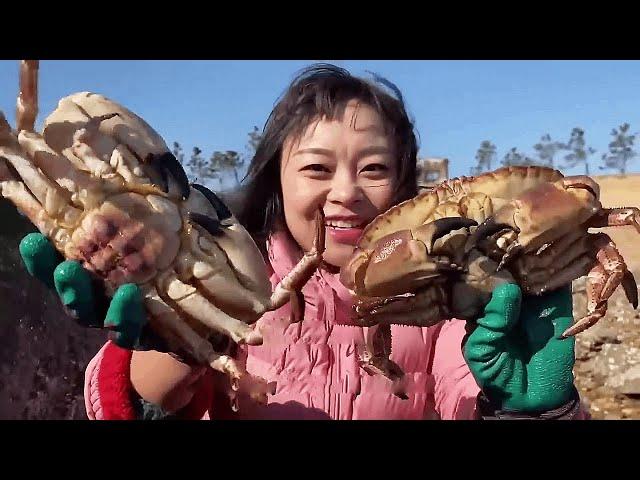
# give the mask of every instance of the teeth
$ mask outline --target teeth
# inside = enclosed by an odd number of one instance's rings
[[[326,223],[326,226],[330,227],[339,228],[353,228],[358,227],[362,224],[351,221],[330,221]]]

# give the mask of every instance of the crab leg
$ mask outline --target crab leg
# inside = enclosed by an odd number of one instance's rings
[[[3,158],[12,165],[22,181],[42,206],[47,214],[53,217],[65,216],[68,214],[78,216],[80,212],[69,205],[70,198],[70,194],[56,184],[52,182],[29,160],[20,152],[10,146],[0,145],[0,157]],[[75,212],[64,212],[69,208],[77,211]]]
[[[230,337],[237,343],[246,343],[250,345],[258,345],[262,343],[262,337],[259,332],[253,329],[247,324],[226,314],[212,304],[193,286],[185,283],[178,279],[174,273],[168,271],[160,280],[161,284],[169,299],[178,308],[187,315],[198,319],[207,326]]]
[[[69,233],[64,227],[64,222],[73,223],[79,215],[80,211],[70,206],[61,189],[47,189],[48,181],[44,175],[20,154],[15,153],[16,143],[10,147],[4,145],[13,143],[7,133],[6,128],[9,124],[3,124],[4,118],[0,118],[0,135],[2,139],[0,146],[0,194],[11,201],[43,234],[54,240],[58,249],[62,250],[69,239]],[[25,186],[24,175],[30,180]],[[56,221],[56,217],[62,217],[62,222]],[[27,185],[34,186],[30,190]]]
[[[585,235],[581,229],[576,231],[562,238],[547,247],[542,251],[533,256],[526,255],[519,258],[516,262],[514,270],[516,272],[521,283],[525,285],[533,285],[543,283],[558,272],[560,272],[570,265],[576,259],[581,257],[591,251],[590,240],[590,235]],[[572,251],[571,255],[561,255],[561,253]],[[586,270],[577,277],[586,274]]]
[[[208,364],[215,370],[226,373],[235,378],[239,378],[242,374],[242,369],[236,365],[234,360],[228,357],[220,355],[213,351],[211,344],[199,335],[170,308],[161,298],[155,288],[151,287],[146,289],[145,296],[145,304],[152,316],[154,326],[174,341],[181,343],[177,346],[184,348],[197,362]]]
[[[268,278],[265,263],[253,240],[226,205],[212,192],[202,185],[192,184],[193,188],[197,190],[208,200],[218,219],[213,219],[202,213],[192,212],[189,216],[191,220],[205,228],[212,236],[213,241],[224,251],[234,268],[237,278],[241,285],[248,290],[268,299],[259,314],[279,308],[293,299],[292,306],[295,311],[292,314],[294,318],[303,318],[302,310],[304,304],[297,293],[310,278],[321,262],[325,246],[325,238],[324,217],[320,208],[316,215],[316,234],[312,249],[306,253],[290,273],[278,283],[272,293],[270,283],[266,282],[259,284],[253,279],[260,278]],[[194,206],[197,200],[193,200]]]
[[[400,367],[390,359],[392,341],[390,325],[377,325],[368,328],[366,336],[366,343],[364,352],[360,355],[360,359],[362,368],[369,373],[382,375],[391,381],[393,385],[393,391],[396,396],[404,400],[408,399],[403,385],[404,373]]]
[[[9,167],[4,161],[0,161],[0,193],[3,197],[8,199],[37,227],[40,232],[49,237],[56,228],[54,219],[50,216],[42,209],[42,205],[31,195],[22,182],[16,180]]]
[[[261,402],[265,402],[267,393],[273,393],[273,385],[266,383],[263,379],[249,375],[244,368],[236,360],[229,356],[216,353],[209,342],[200,336],[169,307],[160,297],[155,287],[145,287],[145,303],[151,314],[151,321],[155,329],[165,338],[172,339],[178,348],[182,348],[198,362],[209,365],[213,369],[228,375],[239,391],[246,392],[253,398]]]
[[[415,297],[415,293],[405,293],[407,294],[394,295],[386,297],[358,297],[355,306],[356,313],[363,314],[372,314],[378,312],[382,307],[405,298],[411,297]]]
[[[22,156],[5,150],[0,146],[0,156],[7,160],[15,169],[19,175],[21,180],[32,193],[44,209],[47,214],[53,217],[62,216],[64,210],[69,207],[70,195],[61,189],[58,185],[51,182],[29,161]]]
[[[397,325],[427,327],[432,326],[451,317],[447,309],[442,306],[436,306],[425,301],[423,304],[416,304],[415,311],[411,305],[405,305],[406,310],[402,312],[399,308],[395,311],[390,310],[377,313],[371,316],[366,316],[362,318],[363,325]],[[392,305],[398,305],[397,303]]]
[[[430,326],[448,318],[449,314],[445,305],[444,293],[439,286],[432,286],[412,296],[398,297],[389,302],[381,301],[377,299],[370,299],[359,301],[355,308],[358,317],[363,325],[391,325],[389,324],[412,326]]]
[[[524,251],[524,248],[519,244],[517,240],[510,244],[507,248],[501,260],[496,269],[496,271],[500,271],[510,262]]]
[[[188,198],[190,191],[187,176],[179,162],[149,125],[136,115],[122,107],[114,109],[109,100],[99,95],[83,92],[72,95],[61,100],[56,111],[47,118],[42,136],[51,148],[64,156],[79,169],[92,172],[94,176],[107,175],[116,175],[129,185],[153,185],[171,197]],[[140,127],[134,132],[131,127],[132,124]]]
[[[612,208],[604,209],[587,222],[587,227],[592,228],[598,228],[614,226],[634,226],[639,233],[640,231],[640,209],[633,207],[625,207],[621,208]]]
[[[562,270],[555,274],[545,282],[535,283],[530,283],[525,279],[520,279],[521,286],[525,294],[541,295],[545,293],[562,287],[568,285],[573,281],[585,275],[589,270],[593,264],[593,259],[591,255],[584,255],[575,260]]]
[[[97,119],[91,119],[84,128],[77,130],[74,135],[71,151],[75,157],[82,160],[91,173],[93,177],[106,179],[115,177],[115,171],[108,162],[99,157],[92,145],[98,139],[94,138],[99,135]],[[107,149],[112,152],[115,148],[116,144],[111,138],[107,140],[114,144]]]
[[[34,131],[34,126],[38,111],[37,102],[37,94],[39,61],[35,60],[22,60],[20,63],[20,89],[17,101],[16,116],[17,122],[17,130]]]
[[[79,170],[65,157],[60,155],[48,146],[42,136],[36,133],[22,131],[18,136],[18,141],[36,167],[40,169],[49,179],[53,179],[59,186],[74,194],[79,194],[75,197],[80,204],[87,195],[87,191],[97,189],[97,183],[85,172]]]
[[[626,293],[635,308],[637,307],[637,287],[633,278],[628,271],[623,258],[618,251],[614,242],[605,234],[595,234],[594,248],[596,252],[597,263],[588,274],[587,285],[587,296],[588,300],[587,315],[575,323],[562,334],[563,338],[575,335],[594,325],[605,315],[607,308],[607,302],[617,287],[622,283]]]
[[[276,286],[271,297],[269,310],[274,310],[286,304],[292,294],[299,290],[310,279],[322,260],[322,255],[325,249],[325,235],[324,216],[322,210],[318,209],[316,216],[316,234],[312,249],[306,253],[289,274],[286,275]]]
[[[66,155],[84,163],[93,176],[127,183],[130,189],[136,189],[136,186],[149,187],[153,186],[166,193],[170,192],[176,195],[180,193],[184,199],[189,196],[189,188],[184,171],[173,155],[169,152],[152,156],[145,162],[138,160],[127,145],[119,144],[112,138],[100,131],[100,124],[120,115],[113,113],[89,119],[84,128],[77,130],[73,136],[73,143],[70,149],[65,149]]]

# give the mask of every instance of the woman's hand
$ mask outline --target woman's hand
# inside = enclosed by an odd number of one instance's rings
[[[575,395],[574,379],[572,370],[575,362],[574,338],[560,339],[560,335],[573,321],[571,288],[565,288],[539,296],[522,297],[520,288],[514,284],[503,284],[494,290],[491,301],[485,308],[485,314],[474,323],[469,323],[469,333],[463,346],[464,356],[478,384],[489,401],[499,410],[529,413],[540,413],[558,408],[568,403]]]
[[[65,261],[45,236],[34,232],[24,237],[20,244],[20,252],[26,268],[30,274],[56,290],[68,314],[84,327],[105,328],[111,331],[111,340],[121,348],[133,350],[130,371],[130,379],[135,390],[141,398],[160,407],[168,413],[174,413],[187,405],[191,400],[207,367],[191,365],[168,353],[163,341],[148,328],[140,288],[134,284],[126,284],[119,287],[112,299],[108,299],[99,288],[95,288],[88,271],[75,261]]]
[[[146,319],[141,292],[136,284],[124,284],[118,288],[112,299],[108,299],[99,288],[95,288],[88,271],[86,271],[78,261],[65,261],[45,236],[39,233],[31,233],[22,239],[19,248],[22,259],[28,272],[51,288],[55,288],[68,314],[84,327],[105,328],[112,331],[111,338],[117,345],[123,348],[132,349],[139,345]]]

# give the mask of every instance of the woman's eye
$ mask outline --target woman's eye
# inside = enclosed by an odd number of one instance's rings
[[[329,170],[326,166],[319,164],[311,164],[302,168],[303,171],[320,172],[329,172]]]
[[[360,171],[365,172],[385,172],[389,169],[386,165],[382,164],[370,164],[366,166]]]

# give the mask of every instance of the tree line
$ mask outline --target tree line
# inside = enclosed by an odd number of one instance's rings
[[[598,151],[587,144],[584,129],[575,126],[571,132],[568,141],[564,142],[552,139],[549,134],[543,135],[533,147],[535,154],[531,157],[514,147],[509,149],[499,163],[496,145],[488,140],[482,141],[475,156],[476,164],[471,170],[471,176],[503,166],[522,165],[539,165],[562,169],[583,166],[585,175],[590,175],[592,160]],[[183,166],[191,182],[200,182],[216,190],[238,187],[261,139],[261,132],[255,125],[249,134],[244,153],[230,150],[224,151],[215,151],[207,157],[198,146],[194,146],[189,157],[186,156],[181,145],[177,142],[173,142],[173,153]],[[636,134],[631,134],[629,123],[624,123],[618,127],[612,129],[608,150],[600,155],[599,170],[612,169],[623,175],[627,172],[630,161],[636,157],[635,142]]]
[[[489,140],[482,141],[475,156],[476,164],[471,170],[471,175],[476,175],[484,171],[489,171],[500,166],[525,165],[538,165],[556,168],[572,168],[582,165],[586,175],[590,175],[591,160],[598,151],[587,144],[584,129],[575,126],[571,131],[568,141],[564,142],[552,139],[549,134],[543,135],[533,147],[535,154],[531,157],[513,147],[506,152],[498,166],[496,146]],[[624,123],[617,128],[613,128],[610,134],[612,138],[608,145],[608,150],[600,155],[601,164],[597,166],[601,170],[610,169],[618,172],[623,175],[627,172],[629,162],[638,155],[634,148],[636,134],[631,134],[629,123]]]
[[[190,156],[186,157],[181,144],[174,141],[172,152],[182,165],[190,181],[200,183],[217,190],[237,187],[240,183],[249,164],[254,155],[261,136],[258,127],[254,126],[253,130],[249,132],[245,152],[241,153],[232,150],[222,151],[215,151],[209,156],[204,155],[202,150],[197,146],[193,147]]]

